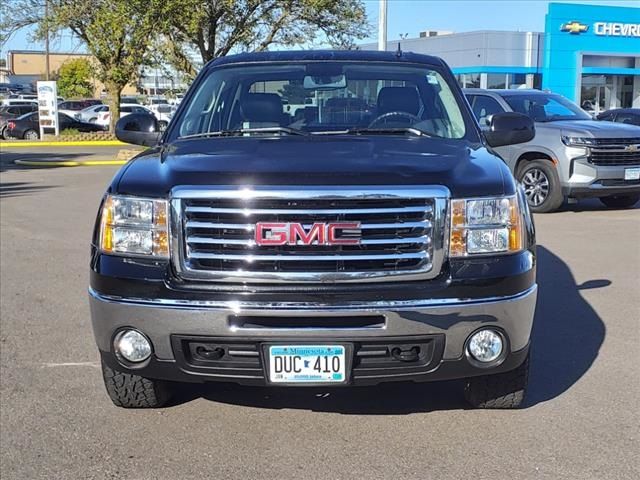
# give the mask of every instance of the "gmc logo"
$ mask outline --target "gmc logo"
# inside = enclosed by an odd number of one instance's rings
[[[360,222],[348,222],[314,223],[309,230],[305,230],[304,226],[299,223],[280,223],[260,222],[255,224],[255,243],[258,245],[269,246],[292,245],[356,245],[360,243],[360,238],[344,237],[344,230],[360,229]]]

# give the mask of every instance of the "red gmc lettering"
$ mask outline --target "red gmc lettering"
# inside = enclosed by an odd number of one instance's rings
[[[287,223],[257,223],[255,227],[255,242],[259,245],[285,245],[287,242]],[[267,232],[269,232],[269,236],[266,237]]]
[[[308,231],[299,223],[264,223],[260,222],[255,225],[255,240],[256,244],[269,246],[290,245],[356,245],[360,243],[360,238],[341,238],[342,230],[353,229],[358,229],[361,225],[356,222],[314,223]]]
[[[335,245],[356,245],[360,243],[359,238],[339,238],[337,231],[339,230],[352,229],[356,229],[360,228],[360,224],[355,222],[344,222],[342,223],[334,223],[328,224],[328,236],[327,243]]]

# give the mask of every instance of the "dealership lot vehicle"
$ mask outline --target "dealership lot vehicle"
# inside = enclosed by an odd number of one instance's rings
[[[562,96],[536,90],[496,90],[466,89],[465,93],[476,117],[482,128],[487,128],[487,122],[493,115],[506,112],[518,112],[530,116],[536,123],[536,134],[534,139],[527,143],[496,148],[519,180],[524,184],[527,197],[533,212],[548,212],[556,210],[567,197],[576,198],[597,197],[607,206],[618,208],[634,206],[640,199],[640,126],[595,121],[585,112]]]
[[[82,100],[75,100],[60,102],[58,105],[58,111],[73,118],[81,111],[89,107],[93,106],[102,105],[102,101],[95,99],[86,99]]]
[[[142,106],[138,104],[124,104],[124,103],[120,105],[120,118],[122,118],[133,113],[144,114],[149,115],[153,115],[152,111],[146,107]],[[97,115],[97,118],[92,122],[105,128],[105,129],[109,127],[110,121],[111,114],[110,114],[108,105],[106,109],[100,109]],[[88,121],[92,121],[91,119]]]
[[[37,112],[32,112],[24,115],[15,119],[8,121],[5,133],[6,138],[22,139],[31,140],[36,140],[40,138],[40,133]],[[103,128],[94,124],[78,121],[64,114],[59,114],[59,127],[61,131],[65,129],[75,129],[81,132],[92,132],[103,131]]]
[[[621,108],[617,109],[614,109],[603,112],[596,116],[598,120],[616,122],[629,124],[633,125],[640,126],[640,108]]]
[[[17,118],[28,113],[33,112],[37,110],[37,104],[30,104],[26,105],[20,105],[0,106],[0,139],[5,139],[5,130],[7,127],[7,123],[9,120]]]
[[[382,52],[320,51],[238,55],[214,61],[204,68],[162,137],[153,116],[132,114],[117,122],[117,137],[126,142],[154,146],[122,169],[111,184],[101,206],[92,242],[90,293],[93,328],[100,352],[105,385],[114,404],[124,407],[155,407],[163,405],[172,393],[169,382],[231,381],[247,385],[328,386],[368,385],[394,381],[422,381],[466,378],[466,399],[476,407],[511,408],[521,405],[527,384],[530,340],[537,290],[535,278],[535,233],[526,200],[506,165],[486,147],[529,141],[534,135],[533,121],[516,112],[493,116],[491,130],[482,135],[449,68],[437,57]],[[297,119],[286,113],[279,92],[286,84],[321,100]],[[265,82],[275,86],[274,92],[254,93]],[[360,101],[343,101],[347,95],[358,95]]]

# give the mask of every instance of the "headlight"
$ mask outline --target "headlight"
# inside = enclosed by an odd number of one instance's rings
[[[594,138],[586,137],[578,137],[566,136],[562,135],[561,139],[564,144],[568,146],[595,146],[596,142]]]
[[[168,202],[164,200],[108,195],[104,201],[101,218],[100,250],[105,253],[112,254],[144,256],[163,258],[169,258],[168,225]]]
[[[521,213],[517,195],[509,197],[473,199],[454,199],[451,203],[451,223],[449,249],[451,257],[459,257],[486,254],[513,253],[522,250],[523,246]]]

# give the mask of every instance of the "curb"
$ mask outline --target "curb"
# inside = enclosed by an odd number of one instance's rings
[[[41,161],[19,160],[15,160],[13,164],[25,166],[48,167],[66,167],[89,166],[108,166],[123,165],[127,163],[127,160],[98,160],[76,161]]]
[[[38,142],[0,142],[0,147],[5,147],[9,148],[14,147],[62,147],[71,146],[75,147],[80,146],[116,146],[129,145],[125,143],[115,140],[101,140],[97,141],[80,141],[58,142],[36,141]]]

